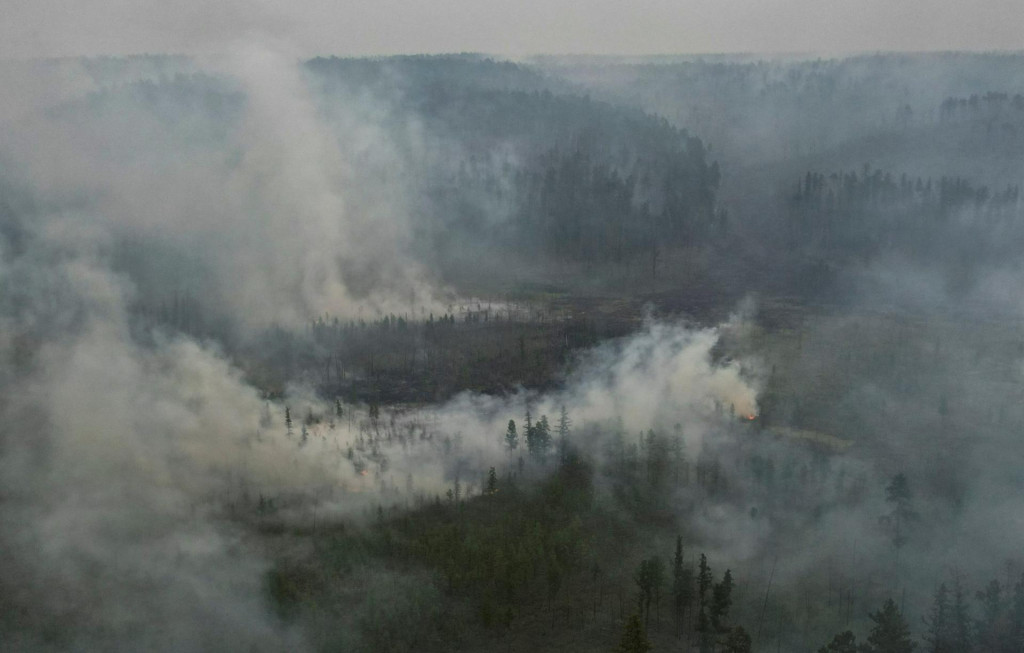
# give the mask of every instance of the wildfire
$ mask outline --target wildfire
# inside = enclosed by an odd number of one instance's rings
[[[361,476],[367,476],[368,472],[368,471],[364,469],[359,472]]]
[[[744,417],[749,421],[752,421],[756,419],[756,415],[754,414],[749,414]]]

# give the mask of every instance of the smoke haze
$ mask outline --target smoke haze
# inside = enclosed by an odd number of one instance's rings
[[[652,6],[636,21],[607,5],[575,23],[563,4],[487,11],[453,2],[426,9],[352,8],[335,34],[334,9],[307,5],[318,26],[271,2],[210,8],[84,4],[50,25],[50,4],[15,5],[0,69],[0,343],[0,636],[11,650],[492,650],[500,645],[591,650],[617,642],[639,586],[637,562],[668,559],[677,536],[685,537],[688,566],[698,550],[738,578],[728,625],[756,633],[755,650],[810,650],[845,628],[869,632],[868,613],[896,594],[917,638],[938,579],[960,579],[972,590],[1001,578],[1003,624],[1020,568],[1024,351],[1019,250],[1023,244],[1024,68],[1016,54],[885,54],[823,60],[797,56],[535,57],[513,61],[474,55],[302,60],[315,52],[435,52],[452,43],[487,51],[647,52],[692,37],[690,50],[1013,49],[1019,8],[994,2],[943,11],[917,4],[813,8],[803,3]],[[660,648],[697,640],[696,615],[669,614],[668,582],[649,634]],[[430,26],[457,12],[483,26],[470,38],[432,42]],[[189,55],[47,59],[33,57],[150,49]],[[396,42],[368,42],[350,30],[383,20]],[[913,492],[900,504],[891,489],[901,473]]]

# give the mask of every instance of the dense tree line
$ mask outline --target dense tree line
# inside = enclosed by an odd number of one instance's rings
[[[988,122],[1004,120],[1012,123],[1024,120],[1024,96],[1018,93],[1011,96],[1004,92],[989,91],[983,94],[973,94],[968,97],[947,97],[940,105],[940,119],[944,122],[971,121],[984,121]]]
[[[675,246],[702,244],[725,230],[724,216],[715,209],[715,194],[719,181],[718,165],[707,163],[705,150],[699,140],[690,138],[673,158],[666,163],[644,160],[642,152],[616,166],[600,160],[582,148],[568,151],[549,151],[539,158],[537,165],[524,169],[518,178],[518,207],[516,219],[519,240],[556,260],[602,262],[620,262],[642,256],[650,259],[654,275],[659,250]]]
[[[384,79],[399,79],[400,95],[388,90],[386,97],[400,115],[411,115],[427,124],[433,134],[458,144],[460,156],[438,160],[423,183],[419,220],[436,225],[434,236],[444,231],[444,242],[460,242],[471,236],[475,247],[496,246],[504,256],[555,262],[621,262],[665,247],[705,242],[722,216],[714,203],[721,173],[701,140],[655,116],[572,93],[570,86],[527,66],[470,56],[389,58],[378,60],[315,59],[308,64],[329,94],[372,86]],[[444,243],[431,241],[436,249],[445,250]]]
[[[925,178],[894,174],[865,166],[864,170],[827,174],[808,171],[790,196],[787,238],[792,247],[817,252],[834,260],[871,257],[886,253],[898,253],[920,260],[953,254],[989,265],[996,265],[1015,255],[1024,239],[1024,215],[1019,186],[1012,185],[998,191],[962,178]]]
[[[751,56],[688,57],[651,57],[635,63],[596,58],[551,57],[539,60],[541,68],[595,90],[601,97],[644,108],[691,130],[713,143],[726,169],[751,162],[770,161],[822,151],[881,132],[895,132],[940,121],[940,105],[946,97],[969,97],[984,89],[1021,89],[1020,55],[947,53],[937,54],[883,53],[851,57],[794,59]]]
[[[924,619],[926,631],[920,642],[916,641],[902,611],[890,597],[881,609],[869,615],[873,625],[865,643],[858,645],[854,633],[849,631],[837,634],[830,643],[820,648],[818,653],[910,653],[915,650],[931,653],[1014,653],[1024,650],[1024,574],[1013,585],[1012,594],[1006,593],[998,580],[994,579],[974,595],[978,610],[972,610],[968,595],[959,578],[954,576],[952,587],[942,582],[935,591],[931,608]]]
[[[630,325],[553,313],[543,318],[524,314],[513,308],[479,306],[460,311],[422,317],[389,315],[370,321],[342,321],[324,316],[311,323],[305,336],[268,332],[260,358],[264,358],[267,369],[290,369],[292,374],[306,377],[327,396],[340,396],[364,401],[377,400],[399,401],[445,398],[465,388],[492,393],[507,390],[519,384],[541,388],[555,381],[576,352],[594,345],[600,338],[622,335]]]

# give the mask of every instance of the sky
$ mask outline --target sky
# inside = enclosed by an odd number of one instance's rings
[[[631,0],[342,0],[0,0],[0,59],[152,53],[216,54],[238,42],[272,41],[300,56],[472,52],[511,56],[537,54],[674,54],[730,52],[843,54],[852,52],[962,50],[1024,50],[1024,2],[1017,0]]]

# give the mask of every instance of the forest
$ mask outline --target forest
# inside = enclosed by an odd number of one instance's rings
[[[0,104],[0,542],[0,648],[5,650],[490,651],[1005,653],[1024,651],[1024,271],[1024,54],[876,54],[827,58],[781,55],[491,57],[477,54],[294,58],[262,50],[224,59],[165,55],[0,60],[0,77],[19,100]]]

